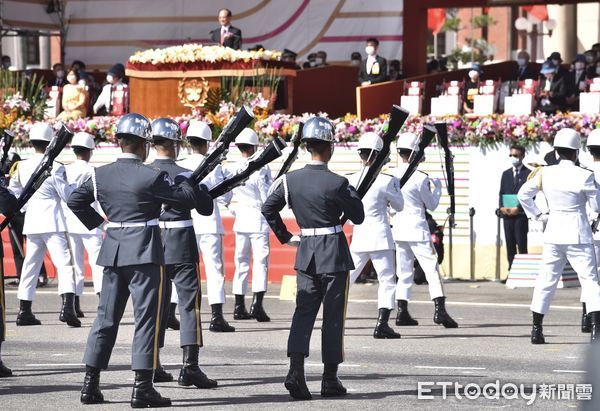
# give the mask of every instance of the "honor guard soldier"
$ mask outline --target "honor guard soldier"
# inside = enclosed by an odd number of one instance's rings
[[[364,219],[363,205],[355,190],[346,179],[330,171],[327,166],[332,156],[334,148],[334,133],[332,124],[326,118],[312,117],[305,123],[301,140],[306,143],[307,149],[312,154],[312,161],[303,168],[283,176],[275,182],[270,194],[262,208],[262,212],[281,244],[297,245],[298,249],[294,267],[297,271],[297,287],[296,308],[293,316],[288,343],[287,352],[290,359],[290,369],[285,381],[285,387],[294,399],[307,400],[313,398],[306,384],[304,372],[304,360],[309,354],[310,340],[318,310],[323,303],[323,316],[321,350],[324,370],[321,388],[321,396],[339,396],[347,393],[337,376],[338,365],[344,361],[344,328],[348,289],[349,271],[354,268],[348,244],[341,225],[342,214],[355,224],[361,224]],[[279,213],[286,204],[290,207],[301,230],[300,237],[289,232]]]
[[[235,271],[232,289],[235,296],[234,319],[241,320],[253,318],[260,322],[267,322],[271,320],[263,309],[263,300],[267,287],[269,251],[269,226],[261,212],[261,208],[267,197],[272,181],[270,168],[266,166],[251,175],[249,179],[242,185],[232,190],[236,200],[234,211],[235,221],[233,227],[236,239],[235,252]],[[252,129],[246,128],[237,136],[235,143],[241,152],[242,158],[234,167],[233,174],[243,169],[247,159],[254,154],[259,143],[258,137]],[[249,314],[246,309],[244,299],[246,292],[251,260],[253,261],[252,268],[252,285],[253,299]]]
[[[232,332],[236,329],[226,321],[223,315],[223,306],[225,302],[225,293],[224,289],[225,277],[223,258],[223,244],[224,230],[219,209],[219,203],[225,205],[229,203],[232,197],[232,191],[214,200],[214,212],[208,216],[202,216],[192,210],[192,217],[194,224],[194,229],[200,253],[204,264],[207,282],[208,300],[212,311],[212,315],[209,330],[215,332]],[[178,162],[179,165],[190,170],[195,170],[205,157],[212,139],[212,133],[207,123],[199,121],[192,121],[188,127],[186,135],[193,151],[192,155]],[[224,169],[219,164],[202,182],[210,189],[229,177]]]
[[[354,283],[370,259],[377,274],[379,282],[378,295],[378,301],[379,315],[373,335],[375,339],[396,339],[401,337],[388,324],[390,313],[394,308],[396,286],[394,264],[394,252],[395,248],[388,217],[388,207],[393,208],[397,213],[403,209],[403,200],[399,180],[395,177],[380,173],[362,200],[365,211],[364,223],[354,226],[352,240],[350,248],[355,268],[350,271],[350,286]],[[383,147],[383,140],[375,133],[369,132],[362,135],[358,143],[358,152],[364,167],[368,167],[376,157]],[[350,183],[357,188],[364,171],[352,174],[349,178]]]
[[[88,262],[91,268],[95,294],[100,294],[103,271],[103,268],[96,263],[102,242],[102,230],[98,228],[88,230],[63,202],[63,209],[66,220],[76,275],[76,285],[75,310],[79,318],[84,317],[79,300],[84,290],[84,250],[88,255]],[[67,181],[73,190],[83,184],[93,173],[93,168],[89,163],[95,147],[94,137],[90,134],[85,132],[78,132],[72,137],[71,146],[76,157],[75,161],[65,166]],[[96,211],[100,213],[99,205],[96,201],[93,206]]]
[[[559,164],[540,168],[530,174],[530,179],[523,185],[518,194],[518,199],[529,218],[547,223],[544,233],[544,242],[541,271],[536,280],[531,306],[533,321],[531,340],[532,344],[542,344],[546,342],[543,333],[543,319],[548,310],[567,261],[577,273],[581,287],[581,299],[586,305],[591,321],[591,341],[596,340],[600,334],[600,286],[598,282],[598,272],[594,250],[592,230],[586,214],[586,202],[593,213],[600,213],[600,196],[593,172],[575,165],[581,145],[580,135],[574,129],[564,128],[557,132],[554,139],[554,148],[559,157]],[[534,198],[538,192],[543,192],[548,204],[549,214],[543,214],[535,204]]]
[[[407,306],[411,296],[413,277],[414,260],[416,258],[423,270],[428,282],[430,297],[434,302],[435,306],[433,321],[447,328],[457,328],[457,323],[450,317],[445,308],[445,297],[436,254],[425,214],[425,209],[433,211],[439,204],[441,193],[441,181],[433,179],[434,191],[431,190],[429,177],[425,173],[416,171],[401,189],[404,201],[404,207],[402,211],[394,215],[392,232],[396,247],[396,267],[398,279],[396,291],[396,298],[398,302],[398,311],[395,325],[403,326],[410,325],[418,325],[417,321],[410,316]],[[397,150],[402,164],[398,168],[396,176],[400,179],[406,170],[414,151],[418,148],[418,137],[412,133],[402,133],[397,140]]]
[[[59,320],[73,327],[80,327],[81,323],[74,310],[75,282],[75,274],[67,237],[65,219],[60,201],[66,202],[72,190],[67,182],[64,166],[56,162],[52,169],[51,176],[45,180],[29,201],[25,209],[23,234],[27,236],[25,257],[17,295],[20,302],[20,309],[16,321],[17,326],[42,324],[33,314],[31,308],[35,293],[41,266],[47,249],[58,272],[58,291],[63,300]],[[51,126],[42,122],[32,125],[29,135],[35,154],[31,157],[18,163],[9,184],[9,189],[18,197],[42,159],[45,151],[53,137],[53,130]]]
[[[159,347],[164,347],[164,342],[172,287],[171,282],[176,286],[179,303],[181,320],[180,335],[180,345],[183,350],[183,366],[180,372],[178,383],[183,386],[194,385],[199,388],[213,388],[217,386],[217,382],[208,378],[198,366],[199,349],[203,344],[200,313],[201,301],[201,281],[199,267],[199,255],[190,210],[186,209],[171,208],[162,213],[159,220],[165,257],[165,298],[160,330]],[[152,133],[157,156],[155,160],[150,166],[167,173],[172,180],[178,180],[179,176],[191,172],[175,163],[182,137],[178,123],[168,118],[159,118],[152,123]],[[154,382],[167,382],[173,380],[173,376],[162,368],[159,360],[154,376]]]
[[[115,162],[95,169],[90,179],[73,192],[68,202],[69,207],[88,229],[92,229],[104,223],[104,218],[90,205],[98,201],[108,220],[106,227],[106,236],[102,244],[97,263],[105,267],[97,316],[91,328],[83,361],[86,365],[86,373],[80,399],[83,404],[101,403],[104,399],[99,387],[100,370],[106,369],[115,343],[120,322],[130,295],[132,296],[135,327],[132,351],[132,368],[135,372],[135,379],[130,406],[138,408],[170,406],[171,400],[163,397],[153,388],[153,374],[157,364],[160,315],[163,302],[165,282],[163,267],[165,260],[158,219],[163,203],[181,209],[196,209],[207,214],[212,211],[212,201],[202,187],[192,187],[186,178],[179,185],[175,185],[167,173],[142,164],[148,153],[152,137],[150,122],[142,115],[131,113],[119,119],[116,132],[123,153]]]
[[[0,247],[0,270],[2,270],[0,274],[0,378],[8,377],[12,376],[12,370],[5,366],[2,361],[1,354],[1,348],[6,336],[6,331],[5,316],[6,304],[4,288],[4,282],[3,247]],[[17,206],[17,200],[13,194],[4,187],[0,185],[0,213],[6,215],[14,211]]]

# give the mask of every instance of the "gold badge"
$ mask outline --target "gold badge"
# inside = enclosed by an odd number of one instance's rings
[[[371,74],[374,75],[379,75],[380,73],[380,67],[378,62],[375,62],[372,66],[371,70]]]
[[[208,81],[203,78],[197,79],[188,79],[184,78],[179,82],[178,93],[179,100],[184,106],[189,107],[193,110],[204,107],[208,97],[209,85]]]

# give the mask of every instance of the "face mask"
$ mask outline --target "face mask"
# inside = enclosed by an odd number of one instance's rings
[[[310,68],[311,67],[317,66],[316,65],[316,61],[309,61]]]
[[[114,80],[114,77],[112,75],[108,74],[106,77],[106,81],[110,84],[113,84]]]
[[[63,78],[65,73],[64,72],[63,70],[58,70],[56,73],[56,77],[59,78]]]
[[[372,46],[366,46],[365,49],[366,54],[370,56],[374,56],[375,54],[375,48]]]
[[[323,59],[321,58],[316,58],[315,60],[315,64],[318,65],[324,64],[323,63]]]
[[[70,75],[68,76],[67,77],[67,81],[72,84],[75,84],[77,80],[76,76]]]
[[[521,165],[521,159],[516,157],[511,156],[510,159],[511,164],[513,167],[517,167]]]
[[[472,70],[468,72],[468,76],[472,79],[474,79],[478,78],[479,73],[477,71],[473,70]]]
[[[527,64],[527,60],[524,58],[519,58],[518,60],[517,58],[518,65],[521,66],[525,66]]]
[[[558,66],[560,65],[560,61],[558,60],[553,60],[551,61],[555,64],[554,65]]]
[[[590,55],[586,55],[585,58],[587,63],[590,64],[594,61],[594,57]]]
[[[351,63],[352,66],[360,66],[361,62],[361,60],[360,60],[354,59],[356,60],[352,60]]]
[[[585,63],[581,62],[577,62],[576,64],[575,62],[575,66],[574,64],[576,70],[583,70],[585,67]]]

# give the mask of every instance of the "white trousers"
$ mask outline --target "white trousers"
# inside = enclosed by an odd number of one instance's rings
[[[225,293],[224,288],[225,276],[223,260],[223,235],[217,234],[197,234],[196,237],[199,250],[205,269],[207,281],[207,291],[209,304],[225,304]]]
[[[83,294],[84,286],[84,251],[87,251],[89,264],[91,268],[95,294],[100,293],[104,268],[96,264],[98,256],[102,243],[102,239],[101,235],[95,234],[76,234],[70,233],[69,236],[75,269],[76,293],[79,297]]]
[[[413,270],[415,257],[424,271],[429,287],[430,300],[445,296],[437,262],[437,255],[431,242],[423,241],[396,241],[396,272],[398,279],[396,290],[396,300],[410,300],[412,291],[413,279],[414,274]]]
[[[235,258],[235,271],[232,288],[233,294],[238,295],[244,295],[246,294],[251,261],[252,259],[252,292],[263,292],[267,290],[267,285],[269,254],[269,233],[236,233]]]
[[[350,272],[349,284],[352,286],[370,259],[377,274],[379,283],[378,290],[378,308],[394,309],[394,300],[396,285],[394,275],[394,250],[379,250],[368,252],[351,252],[352,257],[355,269]]]
[[[531,311],[543,314],[547,313],[565,266],[568,261],[578,276],[581,286],[581,300],[586,302],[587,312],[600,311],[600,286],[598,282],[598,273],[594,248],[592,244],[561,245],[557,244],[544,244],[542,258],[542,266],[536,280],[531,306]]]
[[[178,296],[177,292],[176,287],[173,283],[172,286],[171,298],[170,303],[178,304]]]
[[[26,240],[26,251],[17,295],[19,300],[33,301],[35,297],[36,288],[40,271],[44,258],[46,250],[49,252],[52,262],[56,268],[58,276],[58,294],[71,293],[76,293],[75,270],[70,252],[66,233],[61,232],[59,233],[29,234]]]

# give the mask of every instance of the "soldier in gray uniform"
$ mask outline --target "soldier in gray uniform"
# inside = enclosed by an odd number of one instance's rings
[[[302,138],[312,156],[312,161],[302,169],[287,174],[276,181],[262,208],[262,213],[281,243],[298,246],[295,265],[297,272],[297,288],[296,307],[292,321],[287,351],[290,362],[290,369],[285,381],[285,387],[295,399],[307,400],[312,398],[305,381],[304,370],[304,358],[309,355],[310,338],[319,308],[323,303],[323,318],[321,347],[324,370],[321,388],[321,396],[339,396],[347,393],[337,376],[338,365],[344,361],[343,339],[348,287],[348,273],[354,266],[346,238],[343,232],[340,219],[342,214],[356,224],[362,223],[364,219],[363,205],[354,188],[350,186],[347,179],[330,171],[326,166],[333,153],[334,136],[332,124],[323,117],[312,117],[305,123]],[[279,213],[286,204],[291,208],[301,230],[301,237],[294,235],[288,231]]]
[[[216,388],[217,382],[207,377],[198,366],[199,347],[203,346],[200,312],[201,300],[201,281],[199,267],[199,255],[190,210],[186,209],[171,208],[161,214],[159,221],[162,236],[165,259],[165,292],[158,347],[163,348],[168,319],[173,282],[176,288],[179,302],[181,322],[180,329],[180,344],[183,350],[183,366],[180,372],[178,383],[183,386],[194,385],[199,388]],[[157,156],[155,160],[150,166],[168,173],[169,177],[175,181],[191,171],[175,164],[182,135],[178,123],[168,118],[159,118],[152,123],[152,133]],[[173,376],[162,368],[159,360],[154,375],[154,382],[167,382],[173,380]]]
[[[176,186],[167,173],[145,165],[143,161],[147,156],[152,138],[150,121],[139,114],[131,113],[122,117],[117,125],[116,134],[123,152],[116,162],[97,168],[90,178],[73,192],[68,202],[69,207],[89,230],[104,223],[104,219],[90,205],[97,200],[107,217],[106,234],[96,263],[105,267],[97,316],[91,328],[84,357],[86,373],[80,399],[83,404],[101,403],[104,399],[99,387],[100,370],[107,368],[112,350],[116,340],[119,324],[131,293],[133,301],[135,324],[132,352],[132,369],[136,372],[131,401],[132,408],[166,406],[171,404],[170,399],[162,397],[153,387],[153,372],[157,365],[160,313],[164,296],[165,278],[163,272],[164,254],[158,221],[163,203],[182,209],[195,209],[204,214],[212,213],[212,200],[201,186],[191,186],[186,178]]]

